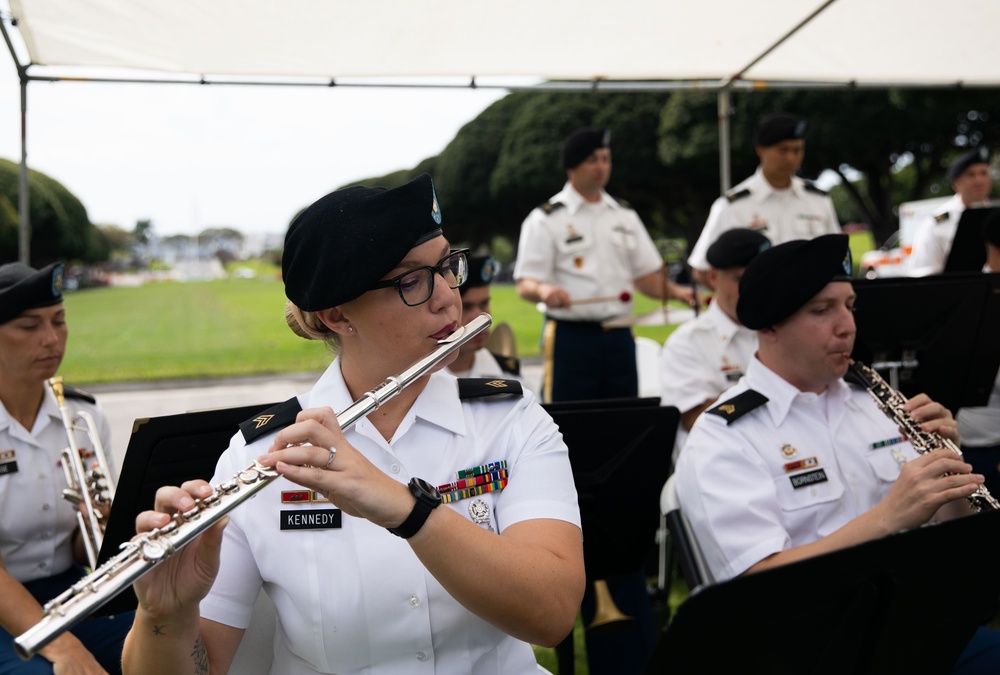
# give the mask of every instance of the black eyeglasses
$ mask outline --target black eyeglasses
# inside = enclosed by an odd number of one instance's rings
[[[416,306],[428,301],[433,293],[435,276],[440,275],[452,289],[460,287],[466,280],[468,276],[468,267],[467,254],[470,249],[462,249],[453,251],[432,266],[423,266],[408,271],[393,278],[376,283],[369,291],[394,286],[403,302],[408,306]]]

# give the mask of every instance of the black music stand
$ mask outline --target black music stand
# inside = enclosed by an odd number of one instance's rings
[[[681,604],[650,660],[646,673],[767,673],[771,675],[822,675],[894,673],[948,673],[975,631],[993,613],[1000,590],[1000,576],[992,563],[1000,553],[1000,512],[989,512],[934,526],[920,528],[761,573],[752,574],[702,589]]]
[[[185,481],[198,478],[211,480],[219,457],[229,445],[229,441],[239,431],[238,424],[274,404],[248,406],[193,412],[135,420],[124,460],[98,560],[99,566],[118,553],[121,544],[130,540],[135,534],[135,518],[142,511],[152,509],[156,491],[165,485],[179,485]],[[138,601],[130,588],[96,611],[95,615],[113,614],[134,609]]]
[[[641,568],[655,539],[660,520],[659,505],[660,492],[671,471],[671,453],[680,415],[676,408],[651,405],[648,397],[589,402],[596,407],[588,409],[560,403],[544,405],[558,425],[568,448],[579,500],[584,541],[584,553],[588,582],[634,572]],[[560,675],[573,672],[573,638],[572,633],[557,649]]]
[[[986,250],[983,233],[983,229],[986,218],[999,209],[995,207],[977,207],[965,209],[961,214],[943,271],[948,274],[959,272],[981,272],[986,262]]]
[[[909,397],[922,391],[954,412],[962,407],[986,405],[1000,364],[1000,349],[996,348],[1000,335],[1000,275],[977,272],[913,278],[894,278],[853,281],[856,294],[855,315],[858,330],[852,357],[878,370],[894,387]]]
[[[558,414],[577,411],[608,410],[627,408],[634,408],[657,407],[660,403],[660,397],[640,397],[638,398],[620,398],[589,400],[578,400],[544,403],[543,407],[554,417]]]

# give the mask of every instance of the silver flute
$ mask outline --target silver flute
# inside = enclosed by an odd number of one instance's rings
[[[845,378],[863,386],[873,398],[880,409],[902,429],[912,445],[919,453],[923,454],[939,449],[948,449],[961,456],[961,449],[953,442],[937,433],[923,431],[918,424],[904,408],[907,397],[892,388],[877,371],[861,363],[852,360]],[[967,497],[970,506],[978,512],[1000,510],[1000,504],[984,486],[980,485],[975,493]]]
[[[195,500],[195,506],[187,511],[175,514],[165,526],[150,531],[122,545],[120,552],[58,596],[45,604],[41,620],[14,640],[14,649],[25,660],[29,659],[53,640],[115,597],[128,586],[168,558],[214,524],[241,503],[252,497],[279,476],[277,472],[256,462],[213,488],[213,493],[209,498]],[[492,319],[489,314],[483,313],[442,340],[434,351],[398,375],[390,377],[336,416],[340,429],[346,430],[436,366],[470,340],[490,326]]]

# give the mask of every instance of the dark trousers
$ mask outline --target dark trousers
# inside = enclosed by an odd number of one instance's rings
[[[603,329],[598,322],[579,322],[557,321],[549,319],[545,332],[546,378],[545,389],[548,402],[634,397],[638,395],[638,377],[636,367],[635,344],[630,328]]]
[[[605,329],[597,322],[550,321],[545,331],[546,385],[547,400],[553,402],[637,397],[638,383],[634,338],[630,328]],[[608,633],[597,635],[588,633],[586,639],[587,658],[590,675],[625,675],[643,673],[648,658],[656,644],[656,629],[644,571],[640,569],[633,574],[613,577],[606,580],[613,599],[619,610],[636,620]],[[584,626],[589,625],[594,616],[595,603],[592,583],[586,591],[581,609]]]
[[[79,639],[101,665],[111,675],[121,675],[121,655],[124,639],[133,623],[134,611],[112,616],[84,620],[70,630]],[[0,628],[0,675],[52,675],[53,667],[49,661],[37,655],[27,662],[23,660],[14,652],[12,642],[15,637]],[[24,583],[25,587],[42,605],[60,594],[83,576],[81,568],[72,567],[68,571],[56,576]]]

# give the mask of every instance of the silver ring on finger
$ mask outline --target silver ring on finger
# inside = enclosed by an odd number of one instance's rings
[[[329,454],[328,459],[322,469],[329,469],[331,465],[334,460],[336,453],[336,448],[332,447],[327,448]]]

